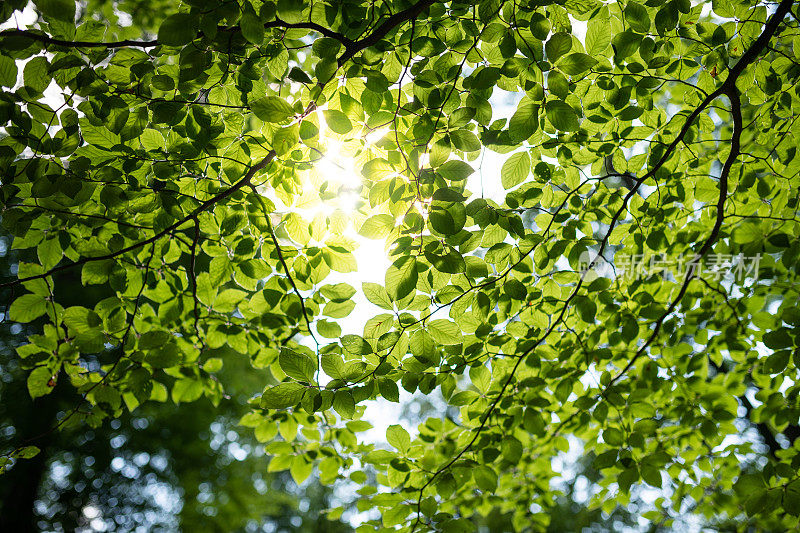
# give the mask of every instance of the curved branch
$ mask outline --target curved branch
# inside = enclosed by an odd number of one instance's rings
[[[671,144],[656,166],[660,166],[667,159],[700,111],[709,105],[710,101],[724,94],[730,99],[733,124],[733,132],[731,140],[731,151],[725,161],[719,179],[720,185],[715,222],[710,234],[691,262],[694,267],[711,248],[716,240],[725,218],[724,207],[728,192],[728,177],[731,167],[740,154],[740,139],[744,129],[739,92],[735,85],[738,77],[750,63],[754,61],[767,46],[772,37],[776,34],[780,23],[790,11],[794,0],[782,0],[776,11],[767,23],[761,35],[730,70],[730,74],[720,87],[706,97],[697,109],[690,114],[679,135]],[[694,278],[696,274],[695,268],[690,267],[678,294],[665,311],[656,321],[652,333],[620,372],[613,377],[596,398],[604,398],[610,389],[641,357],[656,338],[665,320],[674,310],[685,294],[689,284]],[[576,416],[574,412],[559,424],[553,433],[554,436]],[[639,179],[640,180],[633,192],[653,171]]]
[[[26,277],[0,284],[0,288],[14,286],[32,280],[45,278],[59,272],[91,262],[111,259],[142,247],[154,242],[177,229],[185,223],[196,218],[199,214],[233,194],[250,183],[254,175],[272,161],[277,154],[271,150],[260,162],[252,166],[241,180],[203,203],[183,218],[161,231],[146,239],[114,252],[100,256],[87,257],[71,263],[55,267],[41,274]]]
[[[724,209],[728,194],[728,178],[732,167],[740,153],[740,140],[743,129],[740,98],[734,83],[726,90],[731,102],[731,111],[734,123],[733,136],[731,140],[731,150],[723,166],[719,180],[720,184],[715,223],[710,234],[692,260],[686,276],[677,295],[665,311],[656,321],[651,334],[643,345],[637,351],[622,370],[612,378],[600,394],[604,397],[607,392],[642,356],[658,335],[665,320],[675,309],[684,296],[691,282],[697,274],[699,262],[708,252],[716,241],[725,217]]]
[[[420,0],[406,10],[394,14],[387,19],[369,35],[352,43],[350,47],[346,45],[346,51],[338,58],[338,65],[341,66],[347,61],[360,51],[376,44],[382,39],[394,28],[400,24],[416,18],[426,9],[435,3],[438,0]]]
[[[311,327],[311,322],[308,317],[308,312],[305,303],[305,299],[300,292],[292,276],[289,268],[277,239],[269,217],[269,213],[261,196],[256,193],[256,197],[259,201],[263,210],[269,233],[277,254],[279,261],[282,266],[296,296],[298,297],[304,321],[313,340],[319,347],[319,343]],[[319,367],[319,360],[317,366]]]
[[[711,102],[724,93],[730,99],[734,124],[734,129],[731,141],[731,151],[724,164],[720,177],[720,189],[715,223],[709,236],[694,258],[696,262],[707,253],[717,238],[724,219],[724,207],[728,192],[728,175],[733,164],[738,157],[740,149],[740,140],[743,127],[739,94],[735,84],[737,78],[746,67],[759,56],[774,35],[779,25],[791,7],[793,0],[783,0],[767,24],[761,35],[730,71],[730,75],[720,87],[708,95],[688,116],[676,138],[670,143],[661,157],[646,174],[639,178],[624,198],[623,203],[613,217],[608,231],[602,242],[597,257],[587,268],[588,272],[602,254],[615,225],[624,211],[628,202],[642,184],[659,170],[673,154],[675,149],[687,134],[694,121]],[[411,531],[415,531],[421,520],[421,502],[425,489],[433,483],[437,476],[451,467],[471,448],[485,427],[492,413],[504,395],[523,359],[544,341],[562,320],[571,300],[576,296],[584,280],[582,277],[572,294],[566,300],[558,317],[542,335],[531,346],[518,356],[495,399],[484,413],[472,439],[449,461],[443,466],[436,470],[418,490],[417,509],[417,516]],[[666,311],[658,320],[655,328],[645,344],[637,352],[628,363],[601,392],[600,397],[604,397],[609,388],[628,371],[656,337],[664,320],[672,312],[684,294],[695,273],[690,269],[679,294]],[[574,418],[574,413],[559,424],[553,434],[557,434],[561,428]]]
[[[342,65],[363,49],[373,46],[386,36],[391,30],[400,24],[417,17],[437,0],[420,0],[409,8],[394,14],[387,19],[371,33],[364,38],[354,41],[341,33],[337,32],[313,22],[288,23],[278,18],[264,24],[265,29],[275,28],[298,29],[307,29],[315,31],[326,37],[339,41],[346,48],[338,60],[338,65]],[[18,37],[30,39],[48,45],[72,48],[102,48],[111,49],[129,47],[151,48],[161,45],[158,39],[145,41],[125,40],[107,42],[71,41],[55,38],[35,30],[12,29],[0,32],[0,39],[7,37]],[[239,26],[232,27],[218,27],[218,31],[227,33],[241,31]],[[195,38],[204,38],[204,33],[200,30]]]

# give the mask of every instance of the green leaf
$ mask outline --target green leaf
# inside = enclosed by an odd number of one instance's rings
[[[416,260],[412,257],[405,256],[395,261],[387,270],[385,276],[385,287],[390,296],[395,300],[399,300],[412,293],[416,288],[418,277]]]
[[[489,466],[483,465],[478,465],[472,470],[476,484],[482,491],[492,493],[497,489],[498,477],[496,473]]]
[[[337,110],[327,110],[323,112],[326,125],[335,133],[343,135],[352,130],[352,125],[350,120],[344,112]]]
[[[407,453],[410,448],[411,441],[409,433],[401,426],[395,424],[388,427],[386,431],[386,436],[387,442],[403,454]]]
[[[179,47],[187,44],[197,37],[197,20],[196,16],[186,13],[177,13],[166,18],[161,24],[158,31],[158,39],[160,43],[166,46]]]
[[[376,283],[364,282],[362,285],[362,289],[367,299],[372,303],[384,309],[393,310],[394,308],[392,301],[384,287]]]
[[[522,183],[528,176],[530,172],[530,158],[527,151],[513,153],[503,164],[501,170],[501,178],[502,186],[506,189],[510,189]]]
[[[624,31],[613,36],[612,43],[615,53],[616,59],[624,59],[635,53],[638,49],[642,41],[642,35],[630,31]]]
[[[152,330],[144,333],[138,338],[138,348],[144,351],[162,347],[167,344],[171,337],[169,332],[161,330]]]
[[[645,33],[649,32],[651,21],[647,9],[643,6],[634,2],[628,2],[624,11],[625,19],[633,30],[638,33]]]
[[[153,87],[159,90],[165,91],[169,91],[175,89],[175,81],[172,77],[165,75],[157,75],[152,78],[152,82]]]
[[[611,42],[612,36],[611,26],[608,20],[598,18],[594,18],[588,21],[585,44],[586,52],[591,56],[601,55],[608,47]]]
[[[590,298],[583,296],[579,296],[575,298],[575,303],[578,314],[583,322],[594,324],[597,310],[597,306]]]
[[[306,72],[301,69],[297,67],[293,67],[290,71],[287,77],[290,79],[299,83],[307,84],[311,84],[312,80]]]
[[[240,22],[240,26],[242,33],[246,40],[255,45],[260,45],[263,43],[265,34],[264,25],[255,13],[247,10],[242,16]]]
[[[331,285],[326,285],[320,288],[320,291],[322,295],[331,300],[338,302],[343,302],[348,300],[355,295],[356,291],[353,287],[346,283],[338,283]]]
[[[436,319],[427,323],[426,330],[437,343],[448,345],[457,344],[461,342],[461,331],[455,323],[446,319]]]
[[[643,480],[650,485],[657,488],[662,488],[662,479],[660,471],[656,468],[652,466],[641,466],[641,475]]]
[[[304,456],[295,456],[292,461],[289,471],[295,483],[299,485],[309,477],[313,470],[313,463],[309,462]]]
[[[461,128],[470,122],[476,113],[475,109],[469,108],[459,108],[450,115],[448,119],[448,129],[454,129]]]
[[[597,60],[586,54],[582,53],[572,53],[563,58],[558,64],[559,69],[565,73],[571,75],[578,75],[587,71],[597,64]]]
[[[603,441],[607,444],[611,446],[618,446],[622,445],[623,441],[623,436],[622,432],[618,429],[614,428],[606,428],[603,432]]]
[[[40,453],[40,449],[35,446],[25,446],[17,452],[15,454],[16,457],[24,459],[29,459],[34,457]]]
[[[214,357],[208,359],[204,362],[202,367],[205,372],[211,373],[215,373],[221,370],[223,366],[223,359]]]
[[[4,55],[0,54],[0,86],[13,87],[16,83],[18,70],[14,60]]]
[[[450,132],[451,141],[454,147],[465,152],[474,152],[481,149],[481,144],[476,135],[470,131],[463,129],[455,130]]]
[[[173,384],[172,395],[172,400],[177,404],[181,402],[191,402],[200,398],[204,392],[204,388],[201,381],[194,379],[180,379]]]
[[[507,279],[503,286],[504,292],[510,297],[517,300],[524,301],[527,295],[527,290],[524,284],[518,280],[511,278],[512,279]]]
[[[337,338],[341,335],[342,331],[341,327],[337,323],[322,319],[316,322],[317,330],[323,337],[333,339]]]
[[[437,492],[443,499],[447,500],[454,494],[458,487],[453,475],[448,472],[446,472],[437,478],[435,483]]]
[[[296,124],[279,129],[274,135],[272,145],[277,155],[281,156],[286,154],[299,142],[299,126]]]
[[[456,274],[466,271],[466,264],[464,258],[454,249],[447,247],[444,254],[434,252],[426,250],[425,257],[438,271],[450,274]],[[432,225],[437,232],[446,235],[455,235],[461,228],[455,228],[452,224],[452,219],[447,218],[451,223],[445,228],[440,222],[438,226],[432,222],[434,222],[433,214],[431,214],[431,219]]]
[[[444,178],[451,181],[462,181],[467,179],[475,171],[468,163],[458,160],[452,160],[444,163],[437,168],[437,173]]]
[[[399,389],[395,381],[387,378],[382,379],[378,380],[378,387],[381,394],[386,400],[397,403],[399,400]]]
[[[349,334],[341,337],[341,343],[345,350],[356,355],[366,355],[372,353],[373,349],[368,341],[362,337],[357,335]]]
[[[509,133],[513,141],[517,143],[527,139],[536,132],[539,126],[539,106],[535,104],[528,97],[523,97],[516,111],[509,121]]]
[[[155,368],[167,368],[175,366],[180,362],[181,358],[177,348],[174,342],[159,346],[146,354],[145,361]]]
[[[783,509],[789,514],[795,516],[800,516],[800,483],[794,481],[786,485],[783,498]]]
[[[390,314],[381,314],[368,319],[364,326],[364,336],[370,339],[379,339],[383,334],[387,333],[391,330],[394,320],[394,316]]]
[[[260,403],[263,408],[272,409],[283,409],[294,406],[300,402],[307,388],[296,382],[281,383],[276,386],[265,389],[261,398]]]
[[[15,300],[11,305],[9,311],[9,318],[16,322],[25,323],[33,321],[47,312],[46,303],[45,298],[37,294],[24,294]]]
[[[54,377],[50,369],[46,367],[36,367],[29,375],[27,379],[27,386],[30,396],[34,399],[49,394],[53,389],[55,385]]]
[[[521,442],[513,436],[508,436],[503,439],[501,447],[501,452],[505,460],[513,464],[517,464],[521,460],[523,452],[523,447]]]
[[[36,0],[36,7],[46,16],[70,23],[74,22],[76,10],[75,2],[72,0]]]
[[[309,382],[313,382],[315,374],[317,370],[317,363],[309,356],[305,354],[286,347],[282,347],[279,357],[279,363],[281,368],[286,375],[299,381]]]
[[[571,50],[572,46],[572,38],[570,34],[564,32],[560,32],[552,35],[545,45],[545,52],[546,50],[548,60],[552,63],[556,62],[561,57]]]
[[[258,118],[266,122],[277,123],[284,122],[294,115],[294,110],[292,106],[282,98],[273,96],[265,96],[250,103],[251,109]]]
[[[412,353],[419,359],[432,363],[438,363],[438,347],[430,333],[424,330],[418,330],[413,333],[410,338],[409,345]]]
[[[289,23],[297,23],[301,21],[303,7],[304,3],[300,0],[278,0],[277,5],[277,12],[279,17],[283,20]]]
[[[385,214],[378,214],[367,219],[359,230],[359,234],[370,239],[380,239],[387,236],[395,226],[395,219],[391,215]]]
[[[327,353],[321,355],[321,366],[323,371],[329,376],[334,379],[346,379],[346,366],[344,361],[340,355],[336,353]]]
[[[355,404],[352,393],[348,390],[340,390],[335,393],[332,405],[335,411],[344,419],[352,419],[355,414]]]
[[[675,2],[669,2],[658,11],[655,17],[655,24],[659,35],[663,36],[669,32],[675,30],[678,25],[679,19],[678,9]]]
[[[37,93],[41,93],[48,87],[51,82],[51,77],[49,73],[49,63],[44,57],[38,56],[27,62],[23,70],[23,75],[24,85]]]
[[[547,119],[556,129],[569,132],[576,131],[579,127],[577,114],[573,108],[565,102],[558,100],[552,100],[547,102],[545,106]]]
[[[45,270],[55,267],[60,261],[63,256],[63,252],[60,243],[57,238],[43,240],[37,247],[37,255],[40,263]]]

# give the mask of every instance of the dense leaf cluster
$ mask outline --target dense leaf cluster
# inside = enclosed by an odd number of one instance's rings
[[[2,220],[22,258],[6,319],[42,326],[19,351],[32,397],[44,396],[66,379],[85,400],[63,416],[57,426],[101,420],[149,402],[223,401],[226,388],[216,375],[226,362],[214,350],[226,345],[264,372],[265,390],[242,421],[266,447],[271,471],[289,470],[298,483],[314,473],[324,484],[347,478],[359,486],[357,508],[381,513],[363,527],[463,531],[493,513],[506,515],[515,529],[543,529],[558,496],[556,459],[589,453],[600,475],[589,506],[611,512],[647,485],[664,492],[642,517],[663,526],[691,511],[706,521],[734,520],[780,530],[796,526],[800,503],[798,254],[800,31],[794,3],[564,0],[510,1],[191,1],[140,28],[77,11],[72,0],[39,0],[34,28],[0,31]],[[363,439],[365,407],[400,400],[402,390],[441,401],[442,412],[409,429],[393,423],[385,434],[391,450]],[[383,284],[348,285],[339,275],[358,271],[354,253],[361,238],[385,241],[390,262]],[[60,304],[59,275],[80,270],[82,283],[104,295],[70,307]],[[327,154],[338,149],[364,179],[358,186],[321,168]],[[493,198],[474,190],[475,172],[489,151],[504,162],[481,170],[484,179],[499,180],[505,194]],[[357,312],[366,317],[360,334],[344,334],[338,321]],[[502,90],[518,96],[507,118],[495,117]],[[21,443],[5,460],[20,460],[37,452],[34,443]],[[4,21],[24,3],[11,1],[1,7]],[[757,258],[759,265],[735,274],[732,267]],[[140,5],[129,0],[117,6],[134,14]]]

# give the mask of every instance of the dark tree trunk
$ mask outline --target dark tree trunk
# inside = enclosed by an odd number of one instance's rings
[[[39,454],[32,458],[19,460],[3,477],[0,487],[0,532],[19,533],[39,531],[36,523],[35,504],[39,494],[40,487],[49,467],[49,448],[54,436],[50,431],[56,422],[59,402],[59,393],[62,388],[58,386],[50,395],[31,401],[27,395],[27,391],[20,391],[13,400],[16,406],[13,424],[17,431],[13,441],[22,443],[32,439],[29,444],[40,448]],[[21,408],[21,404],[26,404],[27,408]]]

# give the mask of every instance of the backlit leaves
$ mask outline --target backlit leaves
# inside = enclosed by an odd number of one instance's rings
[[[257,45],[262,45],[264,38],[264,25],[255,13],[251,11],[246,11],[243,15],[240,21],[240,25],[243,36],[251,43]]]
[[[551,100],[546,103],[545,106],[547,120],[558,130],[569,132],[577,130],[579,126],[576,111],[568,104],[559,100]]]
[[[396,448],[400,453],[406,453],[410,446],[411,441],[408,433],[401,425],[392,425],[387,428],[386,434],[387,442]]]
[[[17,67],[14,60],[4,55],[0,54],[0,86],[11,87],[16,83],[17,77]]]
[[[8,89],[0,102],[3,227],[14,240],[2,249],[19,259],[7,319],[34,332],[18,350],[32,398],[63,386],[86,398],[80,415],[99,421],[148,402],[220,401],[230,385],[230,369],[249,364],[261,390],[243,421],[270,455],[269,471],[288,471],[298,484],[314,476],[328,484],[348,475],[370,526],[463,531],[502,516],[501,529],[566,529],[554,507],[529,510],[564,500],[553,459],[564,453],[591,455],[594,469],[586,511],[616,520],[615,507],[630,502],[648,522],[668,524],[687,508],[701,528],[709,515],[757,529],[781,531],[796,528],[798,393],[797,234],[797,36],[786,2],[764,5],[711,2],[711,9],[682,0],[612,4],[581,0],[530,5],[497,2],[322,6],[296,1],[173,5],[169,15],[154,14],[158,43],[125,44],[144,32],[114,25],[66,0],[33,2],[42,18],[28,30],[2,32],[0,85]],[[402,399],[432,408],[403,410],[412,415],[365,439],[363,414]],[[728,262],[759,256],[762,263],[737,277],[726,270]],[[79,302],[65,302],[63,290],[68,275],[86,287]],[[634,501],[645,485],[658,494],[657,506]],[[692,277],[686,263],[697,253],[704,257]],[[54,45],[71,37],[97,46]]]
[[[258,118],[267,122],[279,123],[284,121],[291,117],[294,113],[292,106],[287,103],[283,98],[272,96],[268,96],[256,100],[251,103],[251,108]]]
[[[527,98],[523,98],[519,106],[514,114],[509,121],[509,133],[512,139],[516,142],[523,141],[535,133],[539,125],[539,106]]]
[[[192,41],[196,36],[196,17],[186,13],[176,13],[166,18],[161,24],[158,31],[158,38],[161,43],[167,46],[182,46]]]
[[[518,152],[511,155],[503,164],[501,171],[501,176],[502,184],[505,189],[510,189],[523,182],[527,177],[530,171],[530,158],[527,152]]]
[[[328,127],[334,132],[340,134],[347,134],[352,128],[351,122],[347,115],[341,111],[337,110],[328,110],[324,111],[325,121]]]
[[[299,381],[310,382],[314,380],[314,376],[317,368],[316,362],[307,354],[284,347],[280,353],[279,361],[281,369],[290,377]]]
[[[74,0],[39,0],[36,5],[42,12],[46,16],[70,23],[74,22],[76,8]]]
[[[295,382],[285,382],[272,387],[268,387],[262,394],[260,402],[262,407],[269,409],[283,409],[294,406],[301,400],[306,389],[303,385]]]
[[[585,42],[586,52],[591,56],[599,55],[605,51],[611,42],[612,34],[608,21],[598,18],[593,18],[588,22]]]
[[[418,280],[417,263],[415,258],[411,257],[403,257],[392,264],[387,270],[385,277],[385,286],[389,295],[396,300],[403,298],[412,292],[415,288]]]
[[[384,214],[378,214],[367,219],[359,230],[359,234],[367,238],[374,239],[385,238],[394,227],[395,221],[390,215]]]

